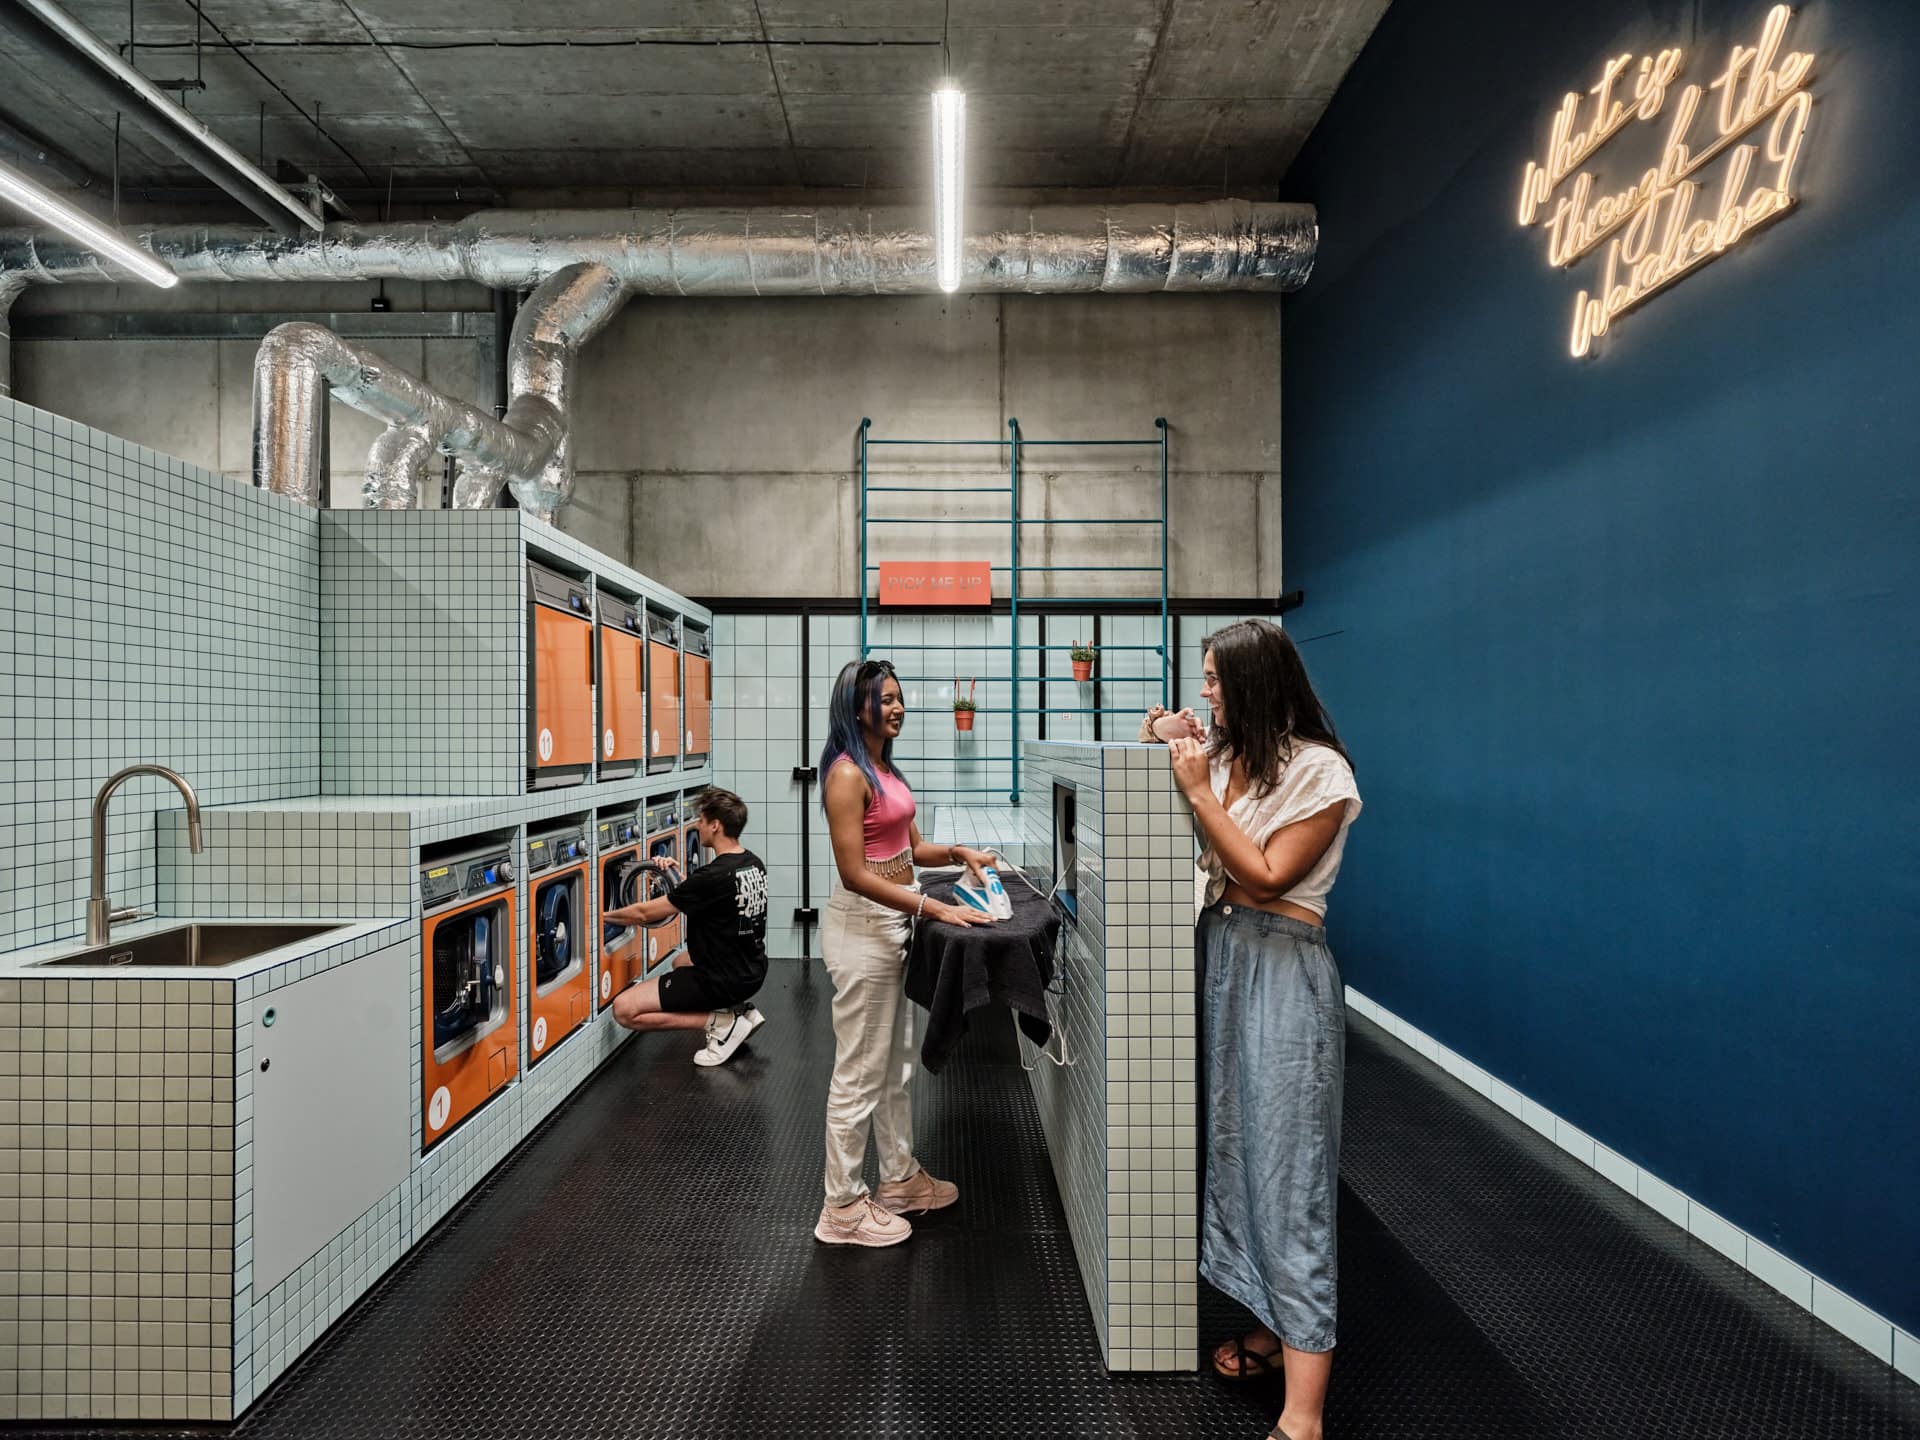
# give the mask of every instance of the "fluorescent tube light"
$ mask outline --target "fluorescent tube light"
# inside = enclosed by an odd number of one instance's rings
[[[13,167],[0,161],[0,200],[10,201],[147,282],[166,289],[178,284],[178,277],[154,256],[133,246],[105,226],[66,203]]]
[[[949,83],[933,92],[933,102],[936,172],[935,235],[938,285],[948,294],[959,289],[961,273],[962,229],[961,221],[964,171],[965,94]]]

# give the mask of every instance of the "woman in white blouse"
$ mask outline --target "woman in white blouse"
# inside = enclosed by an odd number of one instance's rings
[[[1172,766],[1206,844],[1196,871],[1197,938],[1205,1075],[1207,1157],[1200,1271],[1213,1285],[1248,1307],[1262,1323],[1253,1333],[1226,1341],[1213,1353],[1216,1371],[1233,1380],[1285,1372],[1285,1407],[1272,1433],[1281,1440],[1319,1440],[1335,1336],[1337,1175],[1343,1080],[1345,1018],[1342,981],[1325,939],[1326,899],[1339,868],[1348,827],[1362,809],[1352,768],[1290,638],[1268,620],[1230,624],[1206,640],[1203,693],[1214,723],[1203,735],[1190,715],[1150,714],[1140,737],[1168,739]]]

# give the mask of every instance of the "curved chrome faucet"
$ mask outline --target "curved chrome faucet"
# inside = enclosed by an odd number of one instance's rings
[[[144,774],[155,775],[172,783],[180,792],[186,803],[190,849],[193,854],[202,853],[199,801],[190,783],[176,771],[156,764],[137,764],[125,768],[108,778],[96,796],[92,812],[92,877],[87,909],[87,942],[93,945],[106,944],[113,922],[147,917],[134,909],[113,911],[106,895],[106,819],[109,800],[118,787],[132,777]]]

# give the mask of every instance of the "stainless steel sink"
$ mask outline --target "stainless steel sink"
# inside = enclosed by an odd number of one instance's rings
[[[39,963],[43,967],[138,967],[211,968],[231,965],[282,946],[345,927],[335,924],[284,924],[237,922],[185,926],[135,938],[118,939],[70,956]]]

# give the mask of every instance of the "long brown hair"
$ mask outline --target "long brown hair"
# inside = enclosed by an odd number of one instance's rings
[[[1209,740],[1209,754],[1242,759],[1251,791],[1262,795],[1272,791],[1300,741],[1326,745],[1351,763],[1326,710],[1314,690],[1293,640],[1273,622],[1256,618],[1235,622],[1204,638],[1203,653],[1212,652],[1226,715],[1216,718]]]

